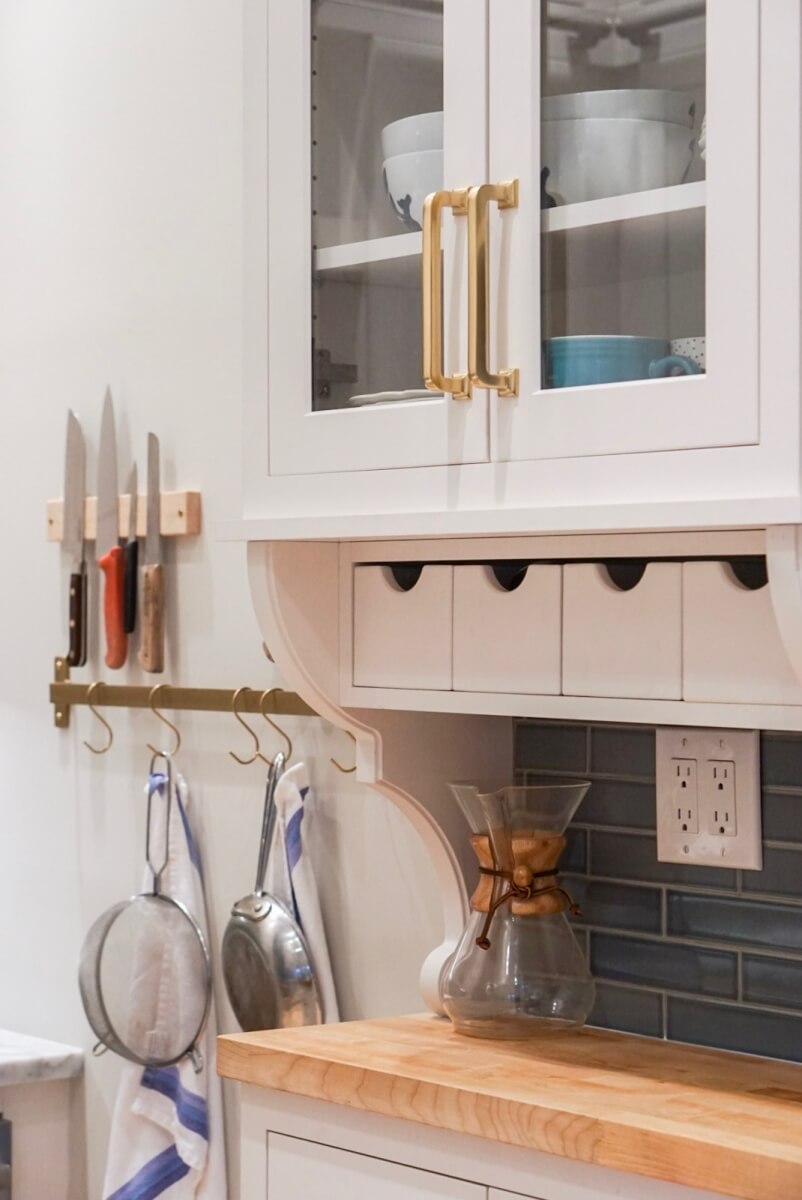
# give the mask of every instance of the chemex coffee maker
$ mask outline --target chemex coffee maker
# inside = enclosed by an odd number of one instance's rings
[[[471,900],[472,915],[455,952],[444,971],[441,987],[444,1009],[459,1033],[480,1037],[517,1039],[583,1025],[594,1003],[594,981],[566,914],[579,912],[559,879],[558,864],[566,843],[565,830],[591,784],[572,780],[493,788],[470,783],[449,784],[472,829],[471,843],[479,863],[480,879]]]

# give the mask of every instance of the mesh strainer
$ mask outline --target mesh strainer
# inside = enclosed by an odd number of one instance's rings
[[[123,1057],[144,1066],[167,1066],[190,1054],[197,1070],[203,1065],[196,1045],[205,1027],[211,1000],[211,967],[206,939],[197,922],[181,902],[160,892],[161,877],[169,861],[170,820],[173,794],[172,763],[168,753],[153,756],[147,791],[146,861],[152,875],[152,891],[127,899],[105,912],[90,928],[82,947],[79,969],[79,987],[86,1016],[99,1041],[94,1051],[112,1050]],[[152,844],[163,837],[163,852],[159,866],[154,863]],[[154,768],[159,757],[167,764],[165,774],[156,774]],[[163,800],[162,811],[157,811],[154,796]]]

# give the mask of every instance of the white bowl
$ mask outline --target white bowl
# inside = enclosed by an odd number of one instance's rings
[[[584,118],[622,118],[655,120],[692,127],[695,119],[695,103],[692,95],[675,91],[656,89],[622,89],[583,92],[543,97],[541,113],[543,121]]]
[[[443,188],[444,159],[443,150],[432,150],[427,152],[405,154],[392,157],[386,160],[383,167],[386,188],[396,214],[409,231],[421,230],[424,199],[430,194]]]
[[[541,160],[543,169],[549,171],[544,183],[545,192],[560,204],[568,204],[674,185],[682,183],[692,162],[694,147],[693,131],[688,126],[643,119],[582,118],[542,122]]]
[[[389,158],[408,153],[443,149],[444,144],[443,125],[443,111],[419,114],[398,120],[384,127],[381,133],[381,142],[384,160]]]

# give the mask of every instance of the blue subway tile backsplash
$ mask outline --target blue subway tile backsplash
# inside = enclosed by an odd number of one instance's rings
[[[659,1038],[663,1036],[663,995],[658,991],[637,990],[597,981],[595,1004],[589,1022],[595,1026],[635,1034]]]
[[[656,939],[650,940],[593,932],[591,936],[590,962],[595,977],[628,983],[733,999],[737,999],[737,955],[731,952],[685,945]]]
[[[597,978],[597,1000],[589,1022],[601,1027],[802,1062],[802,734],[766,733],[761,738],[763,801],[764,866],[761,872],[725,870],[659,863],[656,856],[653,728],[521,720],[515,730],[516,776],[523,782],[540,774],[589,777],[593,785],[568,830],[568,846],[562,863],[566,885],[584,914],[574,921]]]

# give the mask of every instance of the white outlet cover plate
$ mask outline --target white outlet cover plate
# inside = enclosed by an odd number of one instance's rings
[[[666,727],[656,730],[657,855],[659,861],[727,868],[762,869],[762,830],[760,768],[760,737],[758,731]],[[718,761],[735,762],[737,830],[735,835],[719,835],[712,831],[702,781],[706,763]],[[699,832],[694,834],[683,833],[675,817],[674,773],[671,762],[675,759],[693,759],[697,761]]]

